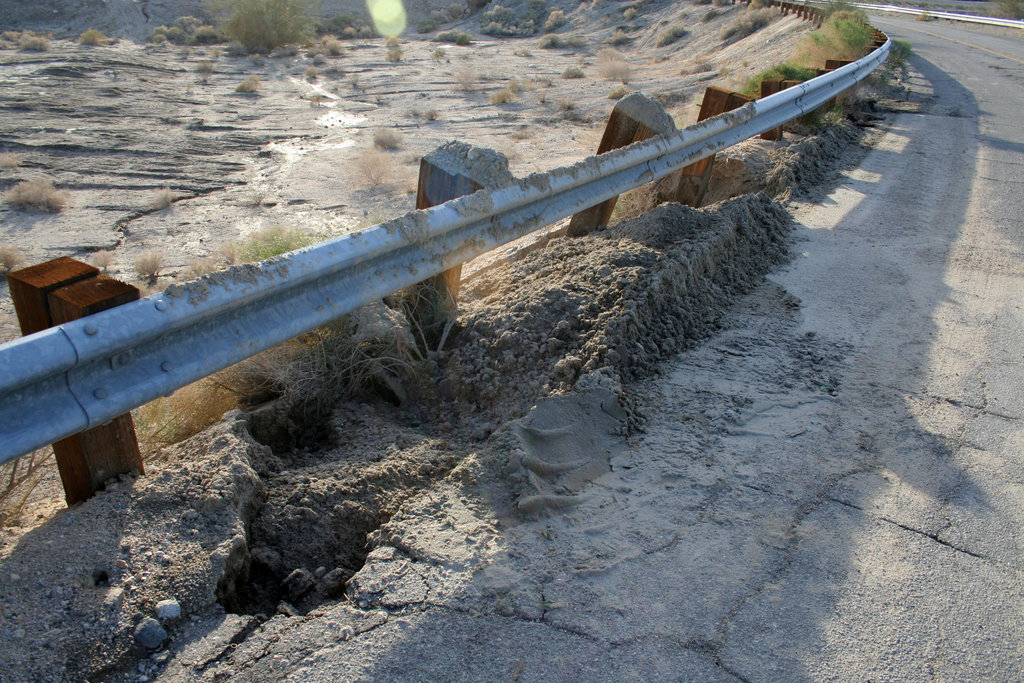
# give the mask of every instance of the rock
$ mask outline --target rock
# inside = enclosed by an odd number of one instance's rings
[[[167,632],[156,619],[149,617],[145,617],[136,628],[134,636],[137,643],[142,646],[148,649],[155,649],[161,645],[167,637]]]
[[[177,619],[181,616],[181,609],[180,605],[176,599],[166,599],[158,602],[156,606],[156,616],[161,621],[165,621]]]
[[[313,577],[306,569],[298,568],[293,571],[282,581],[282,585],[286,591],[290,601],[296,601],[312,590],[316,582]]]
[[[336,568],[326,573],[321,579],[320,589],[325,595],[332,598],[340,596],[344,591],[346,582],[352,573],[342,568]]]

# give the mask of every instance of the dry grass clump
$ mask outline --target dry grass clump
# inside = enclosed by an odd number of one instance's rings
[[[397,36],[391,36],[386,39],[385,46],[391,48],[398,47],[400,43]]]
[[[613,89],[607,94],[608,99],[617,100],[621,99],[632,92],[630,89],[624,86],[619,86]]]
[[[23,254],[16,248],[12,246],[4,244],[0,244],[0,271],[7,272],[17,269],[25,260]]]
[[[721,37],[722,41],[735,41],[749,36],[767,26],[780,15],[770,9],[760,9],[752,10],[748,9],[722,30]]]
[[[393,151],[399,148],[402,142],[400,134],[391,129],[386,129],[382,128],[374,131],[373,138],[373,142],[376,148],[389,151]]]
[[[333,36],[324,36],[321,40],[321,49],[327,54],[331,56],[342,56],[345,52],[344,45],[339,39]]]
[[[112,265],[114,258],[114,253],[108,250],[102,250],[95,252],[90,260],[93,265],[103,271],[105,271]]]
[[[621,29],[617,29],[605,42],[614,46],[620,46],[633,42],[634,38]]]
[[[240,93],[255,93],[259,91],[260,85],[260,78],[255,75],[250,75],[235,87],[235,92]]]
[[[210,60],[200,60],[196,66],[196,72],[200,74],[203,82],[208,82],[210,75],[214,73],[214,62]]]
[[[163,262],[163,252],[159,250],[153,249],[145,252],[136,258],[133,263],[133,267],[136,274],[140,279],[153,283],[157,278]]]
[[[722,11],[713,8],[706,13],[701,19],[701,23],[708,23],[718,17],[722,15]]]
[[[254,233],[239,247],[238,256],[245,263],[263,261],[314,243],[316,238],[296,228],[283,225],[272,225]]]
[[[628,7],[623,10],[623,18],[627,21],[631,21],[636,18],[638,14],[638,10],[634,7]]]
[[[25,31],[21,36],[18,44],[21,51],[48,51],[50,48],[48,40],[45,37],[37,35],[29,31]]]
[[[687,29],[681,25],[675,24],[664,30],[659,36],[656,42],[656,47],[664,47],[672,44],[689,34],[688,33]]]
[[[439,116],[439,111],[436,109],[430,109],[425,112],[424,115],[425,118],[430,121],[434,121],[438,120]]]
[[[319,73],[316,68],[312,67],[306,68],[305,75],[306,79],[311,81],[318,79]]]
[[[453,43],[457,45],[469,45],[472,41],[471,36],[467,33],[454,30],[449,30],[437,34],[434,39],[435,41],[440,42]]]
[[[238,407],[238,393],[223,385],[215,376],[199,381],[176,390],[171,396],[159,398],[132,411],[141,450],[147,455],[161,447],[179,442],[196,434],[218,421],[224,413]]]
[[[354,165],[356,173],[364,185],[372,187],[379,186],[393,175],[393,161],[389,154],[377,149],[372,149],[364,152],[355,160]]]
[[[567,36],[563,37],[553,34],[549,34],[542,37],[538,42],[537,47],[543,49],[576,48],[581,48],[586,46],[586,41],[582,38],[578,36]]]
[[[492,94],[490,101],[493,104],[507,104],[513,102],[516,97],[516,91],[510,86],[501,89]]]
[[[234,242],[229,242],[222,245],[214,251],[213,258],[222,264],[229,266],[234,265],[238,262],[239,254],[238,244]]]
[[[562,74],[562,79],[580,79],[585,78],[585,73],[581,68],[577,67],[568,67]]]
[[[394,47],[387,52],[386,59],[389,62],[397,62],[401,61],[403,55],[403,51],[398,47]]]
[[[148,206],[153,210],[161,210],[170,207],[179,196],[176,192],[167,187],[155,189]]]
[[[26,211],[55,213],[63,210],[67,205],[70,197],[68,192],[56,189],[50,180],[44,179],[35,179],[21,182],[5,193],[5,198],[7,202]]]
[[[20,165],[21,159],[20,155],[10,152],[2,152],[0,155],[0,168],[11,169],[18,167]]]
[[[454,69],[452,74],[454,78],[459,85],[461,90],[467,92],[473,91],[479,79],[479,73],[471,66],[465,65]]]
[[[201,277],[218,269],[218,265],[214,259],[206,257],[193,257],[188,260],[187,268],[187,272],[189,279],[196,279]]]
[[[602,77],[609,80],[616,80],[620,81],[624,84],[628,83],[632,75],[632,65],[616,50],[612,48],[605,48],[599,51],[597,58],[597,62],[598,70]]]
[[[104,46],[109,45],[112,41],[104,34],[100,31],[95,29],[88,29],[81,33],[78,40],[79,44],[93,46]]]
[[[30,453],[0,466],[0,527],[11,526],[18,520],[29,497],[36,487],[40,485],[47,476],[47,471],[54,469],[56,464],[51,451],[48,447]]]

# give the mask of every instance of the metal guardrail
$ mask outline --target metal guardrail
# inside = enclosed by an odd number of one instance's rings
[[[530,176],[501,189],[485,190],[256,264],[237,266],[188,283],[172,285],[161,293],[0,345],[0,464],[49,443],[103,423],[138,406],[332,320],[372,300],[383,297],[529,233],[810,112],[863,79],[885,60],[892,43],[888,42],[859,61],[670,135],[659,136],[569,166]]]
[[[957,21],[1013,28],[1024,29],[1024,20],[1016,20],[955,13],[929,9],[869,3],[850,3],[854,7],[860,9],[920,16],[925,15],[932,17]]]

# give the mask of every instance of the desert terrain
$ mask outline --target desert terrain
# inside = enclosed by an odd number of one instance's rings
[[[88,502],[66,510],[52,469],[47,469],[0,528],[0,680],[723,680],[815,680],[825,678],[1009,678],[1019,664],[1020,584],[1013,542],[978,548],[948,511],[979,490],[944,455],[957,445],[943,424],[952,410],[964,428],[993,417],[975,402],[947,403],[916,387],[928,326],[907,323],[921,298],[900,299],[902,283],[935,285],[926,258],[942,250],[910,233],[895,239],[878,220],[839,231],[867,184],[892,173],[893,155],[906,148],[924,160],[940,153],[916,135],[923,126],[971,126],[978,111],[942,92],[932,63],[920,60],[861,91],[866,101],[818,126],[796,126],[780,142],[750,141],[718,157],[713,196],[702,210],[668,203],[638,216],[643,194],[624,201],[610,228],[579,238],[543,239],[469,264],[453,344],[421,356],[393,356],[411,343],[408,327],[388,305],[370,306],[322,333],[326,349],[342,335],[371,338],[384,355],[340,398],[313,381],[298,382],[295,355],[270,353],[260,362],[288,379],[271,402],[237,411],[178,444],[149,443],[146,476],[114,481]],[[74,39],[95,14],[50,39],[47,51],[0,50],[0,149],[18,162],[0,171],[4,190],[33,175],[49,177],[68,197],[64,211],[31,214],[0,203],[0,239],[32,263],[63,255],[89,260],[104,252],[105,271],[153,292],[239,258],[236,247],[271,229],[309,241],[376,224],[413,207],[418,159],[452,138],[501,152],[516,177],[581,160],[595,151],[618,87],[654,98],[681,126],[692,122],[706,85],[740,88],[749,76],[787,58],[809,26],[783,16],[739,41],[721,38],[747,7],[656,3],[634,4],[558,5],[568,20],[554,35],[579,37],[578,47],[541,48],[542,35],[497,38],[480,33],[480,14],[468,13],[437,27],[471,34],[466,46],[407,31],[395,41],[355,37],[336,56],[312,46],[259,56],[232,55],[224,46],[152,45],[135,7],[109,2],[111,45],[82,46]],[[829,269],[881,300],[882,339],[859,333],[875,319],[855,290],[826,305],[838,286]],[[954,596],[913,614],[909,606],[924,576]],[[930,632],[944,606],[958,621],[978,627],[967,641]],[[914,268],[869,260],[889,239],[924,264]],[[18,337],[9,300],[2,291],[0,340]],[[155,276],[135,272],[140,255],[161,254]],[[56,28],[34,9],[21,28]],[[167,24],[177,6],[144,2]],[[240,82],[258,76],[256,92],[235,92]],[[986,464],[1013,480],[1016,464]],[[1018,514],[999,505],[1001,530]],[[665,44],[664,34],[678,24],[688,32]],[[933,193],[960,196],[935,181]],[[914,226],[910,211],[892,225]]]

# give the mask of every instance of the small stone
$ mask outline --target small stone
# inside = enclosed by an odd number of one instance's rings
[[[156,606],[156,616],[161,621],[165,621],[177,619],[181,616],[181,607],[177,600],[173,599],[166,599],[158,602]]]
[[[145,617],[135,629],[135,639],[138,644],[148,649],[154,649],[160,646],[167,637],[167,632],[156,619],[149,617]]]
[[[11,633],[12,637],[16,639],[20,639],[24,637],[26,633],[24,628],[17,628]]]
[[[313,589],[315,582],[311,574],[306,569],[298,568],[293,571],[283,580],[282,585],[286,590],[289,600],[296,601]]]

